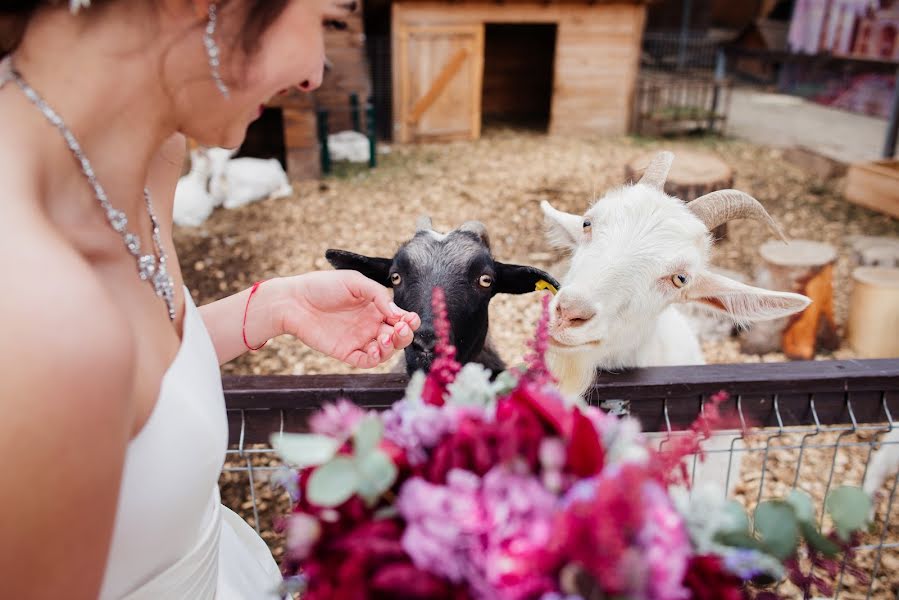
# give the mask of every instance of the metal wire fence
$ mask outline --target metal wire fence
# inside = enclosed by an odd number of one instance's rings
[[[747,365],[725,365],[644,369],[600,378],[589,394],[589,401],[613,413],[634,415],[657,443],[663,446],[680,434],[701,412],[712,395],[723,390],[731,396],[722,408],[734,415],[740,425],[733,430],[716,433],[706,445],[707,460],[701,463],[694,458],[688,466],[694,490],[710,482],[751,510],[762,500],[783,497],[793,489],[801,489],[813,496],[820,524],[827,524],[822,502],[829,490],[840,485],[862,485],[872,465],[883,478],[876,495],[875,516],[870,530],[854,544],[851,558],[844,561],[837,575],[833,599],[895,599],[899,590],[899,473],[882,470],[882,458],[899,452],[899,424],[894,421],[899,412],[899,360],[869,360]],[[223,501],[244,516],[269,543],[277,559],[283,554],[283,541],[276,531],[279,517],[289,510],[288,496],[273,484],[282,469],[267,442],[272,433],[303,430],[307,417],[323,403],[344,397],[368,408],[383,409],[402,396],[406,380],[403,375],[383,375],[272,377],[233,377],[225,382],[232,445],[221,481]],[[786,597],[803,598],[803,594],[789,583],[781,583],[778,591]]]

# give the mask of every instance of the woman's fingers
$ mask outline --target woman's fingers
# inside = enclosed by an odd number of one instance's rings
[[[402,320],[393,327],[392,344],[394,348],[398,350],[407,347],[413,341],[413,329],[405,319]],[[420,326],[420,318],[418,322]]]
[[[353,294],[359,297],[371,301],[381,314],[384,321],[390,325],[395,325],[401,320],[406,320],[410,327],[414,319],[420,326],[420,320],[416,314],[400,308],[392,301],[391,296],[383,286],[359,274],[358,277],[352,277]],[[417,329],[417,325],[412,328]]]

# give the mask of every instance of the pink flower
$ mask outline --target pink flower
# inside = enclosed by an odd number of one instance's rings
[[[358,424],[366,414],[362,408],[345,399],[340,399],[336,403],[324,405],[321,410],[309,418],[309,427],[312,432],[341,439],[350,438]]]
[[[692,550],[682,517],[674,508],[669,498],[662,487],[654,481],[649,481],[643,485],[642,500],[645,504],[645,525],[639,537],[639,541],[644,553],[644,559],[649,565],[649,592],[647,597],[656,600],[684,600],[690,597],[688,590],[683,587],[682,582],[686,573]]]
[[[437,358],[433,361],[422,392],[422,398],[425,403],[440,406],[444,405],[447,386],[454,381],[456,376],[461,369],[461,365],[455,360],[456,348],[448,342],[450,330],[444,291],[440,288],[434,288],[432,295],[432,303],[434,318],[434,328],[436,337],[435,352]]]
[[[306,559],[321,536],[322,529],[319,520],[305,513],[296,513],[288,517],[287,525],[285,533],[286,537],[286,544],[290,557],[295,560],[302,560]]]
[[[482,509],[478,496],[480,479],[470,472],[457,469],[447,473],[447,485],[434,485],[420,478],[409,479],[401,489],[396,506],[407,524],[402,539],[403,548],[419,569],[444,577],[452,582],[457,583],[467,580],[476,567],[472,564],[469,545],[485,528]]]
[[[635,464],[608,465],[594,478],[582,480],[570,488],[564,499],[564,510],[558,520],[553,547],[560,563],[578,563],[593,577],[602,591],[610,595],[623,595],[633,599],[679,600],[689,597],[681,584],[692,551],[683,521],[672,505],[664,490],[648,471]]]

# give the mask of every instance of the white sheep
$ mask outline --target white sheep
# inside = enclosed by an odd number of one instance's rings
[[[232,158],[234,151],[222,148],[210,148],[206,151],[211,163],[210,192],[216,203],[230,209],[239,207],[255,201],[292,196],[293,190],[286,173],[277,159],[261,159],[248,157]]]
[[[803,310],[811,301],[802,295],[752,287],[713,272],[708,265],[712,241],[711,230],[732,218],[750,218],[760,220],[781,236],[779,228],[757,200],[742,192],[730,189],[710,193],[687,204],[663,192],[664,182],[674,156],[664,151],[654,158],[639,182],[610,191],[581,216],[555,210],[547,201],[542,203],[551,243],[572,250],[571,265],[551,306],[549,360],[564,393],[580,396],[589,388],[597,371],[609,371],[634,367],[704,364],[704,359],[697,336],[676,305],[691,302],[725,314],[740,324],[783,317]],[[733,438],[724,438],[719,449],[725,466]],[[710,456],[702,471],[721,469],[721,461]]]
[[[203,223],[211,214],[216,204],[214,199],[207,190],[211,169],[210,161],[203,149],[193,149],[191,153],[191,167],[189,172],[180,178],[176,186],[173,210],[173,218],[175,223],[180,226],[196,227]]]

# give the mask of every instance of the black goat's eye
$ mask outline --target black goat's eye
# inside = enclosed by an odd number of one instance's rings
[[[485,275],[481,275],[478,281],[480,286],[484,288],[489,288],[493,282],[493,278],[489,275],[483,274]]]
[[[399,273],[393,273],[390,277],[391,285],[396,286],[400,284],[402,280],[402,278]]]

